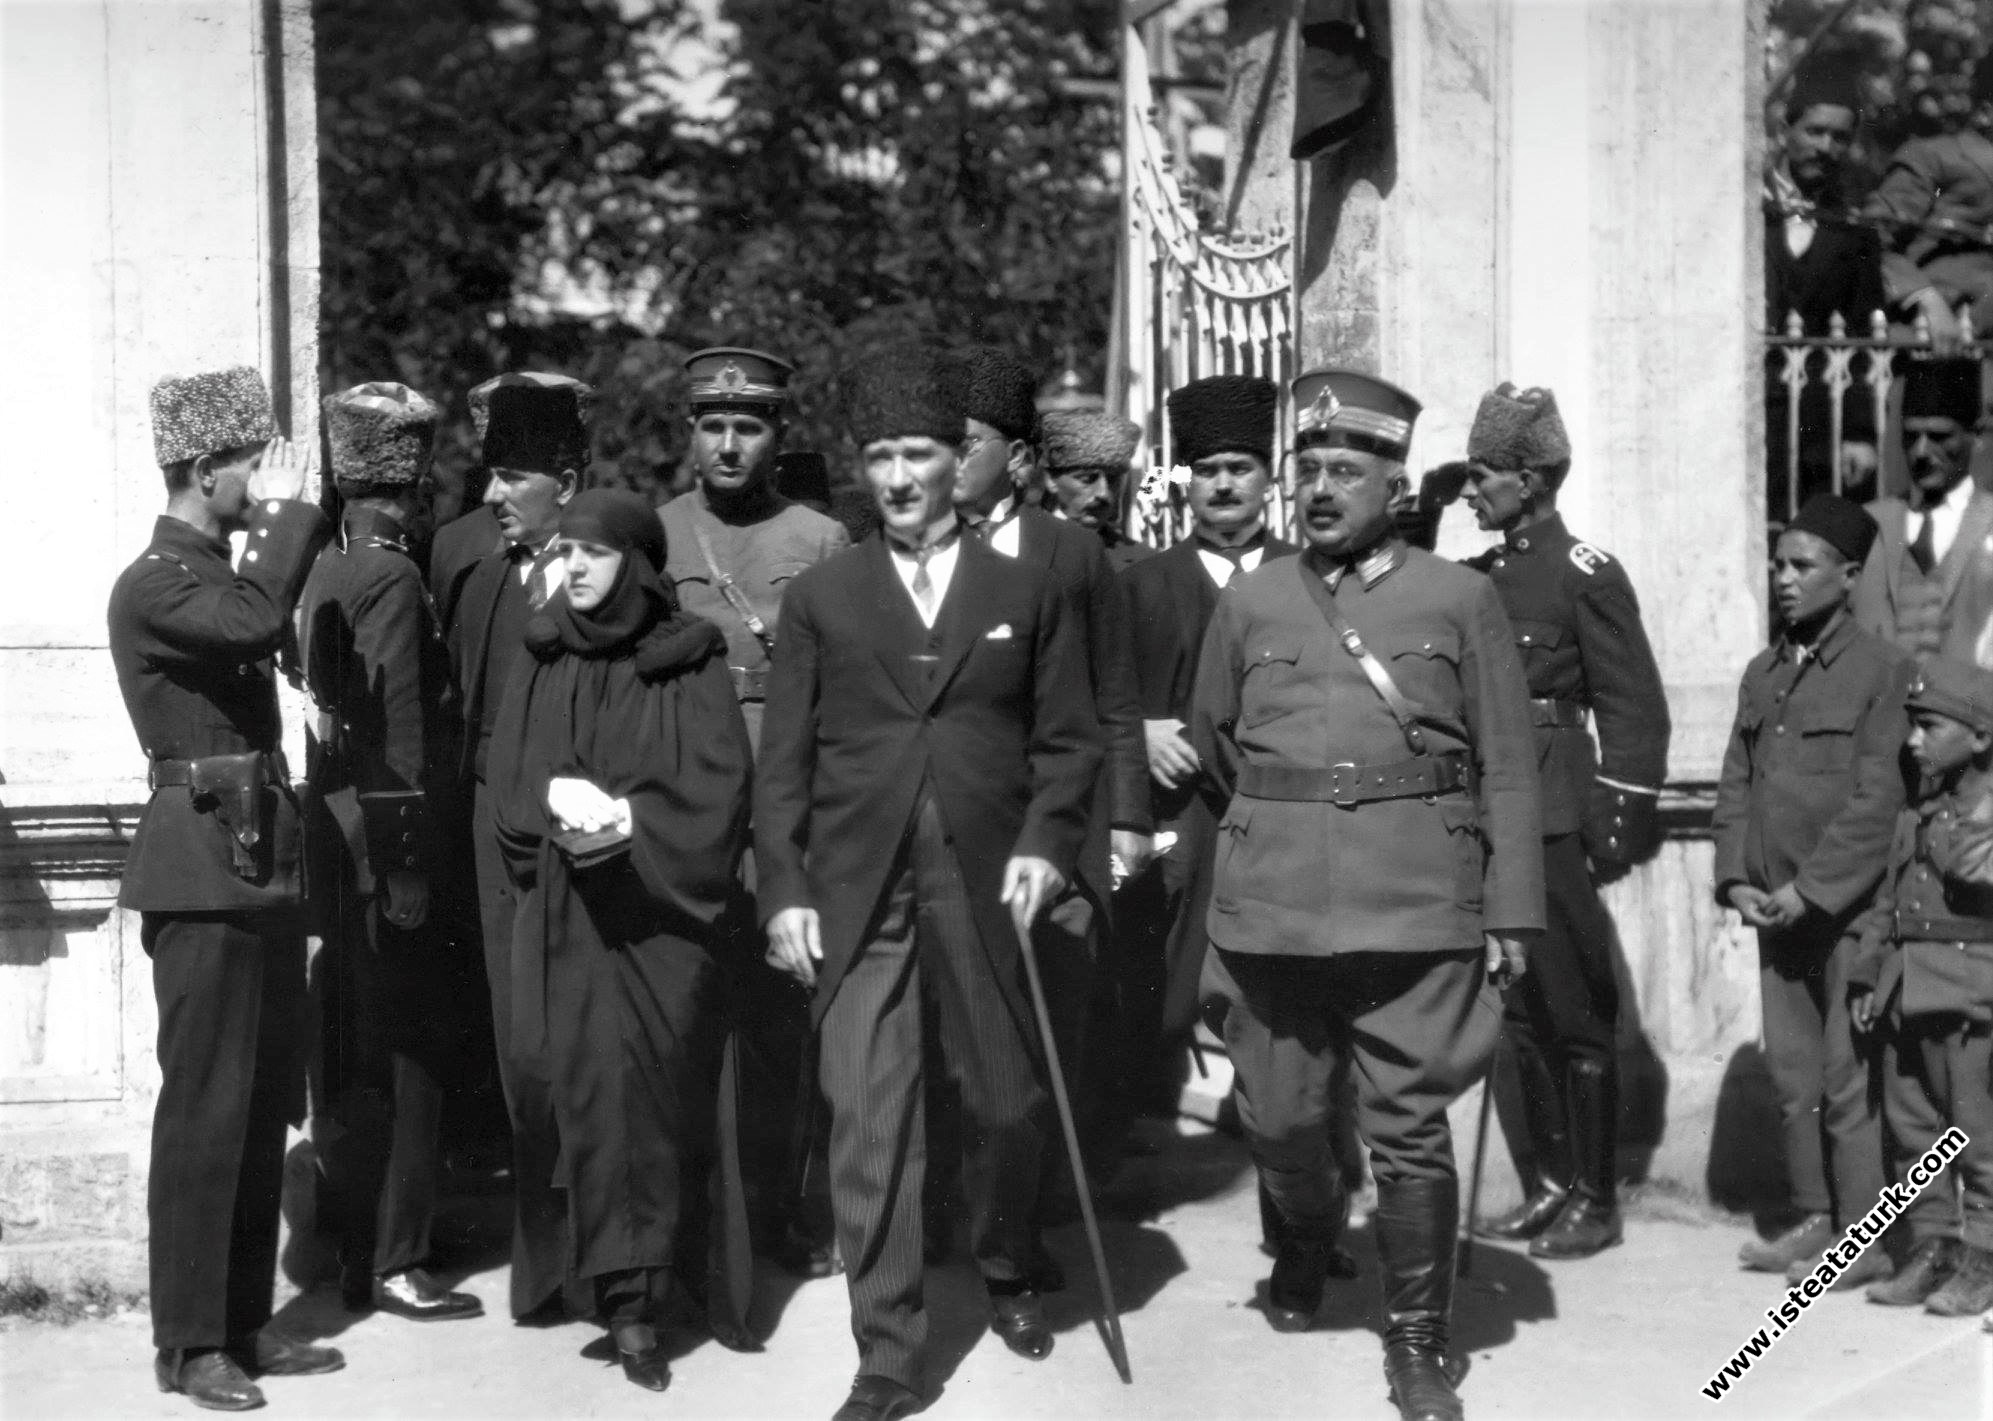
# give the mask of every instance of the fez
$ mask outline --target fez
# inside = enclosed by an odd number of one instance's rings
[[[748,347],[706,347],[688,356],[683,365],[690,382],[688,401],[692,410],[741,407],[778,410],[786,403],[794,367],[780,357]]]
[[[1859,504],[1838,495],[1820,494],[1809,499],[1787,526],[1786,532],[1803,532],[1821,538],[1850,561],[1859,563],[1865,560],[1879,532],[1877,523]]]
[[[601,545],[625,553],[639,551],[647,558],[654,572],[663,570],[667,551],[666,535],[654,508],[641,497],[624,489],[600,488],[581,491],[562,510],[559,522],[560,537]]]
[[[438,407],[419,392],[396,382],[368,382],[325,398],[324,403],[332,475],[342,492],[355,493],[374,488],[400,489],[417,485],[429,468],[440,415]]]
[[[1905,703],[1908,710],[1936,712],[1982,733],[1993,733],[1993,672],[1954,659],[1933,657],[1921,662]]]
[[[951,362],[959,382],[964,414],[994,428],[1007,439],[1031,439],[1038,428],[1037,381],[1030,368],[1006,352],[990,347],[974,347],[955,356]]]
[[[557,385],[526,382],[500,383],[489,390],[486,402],[487,416],[482,439],[482,461],[487,467],[554,475],[584,468],[588,459],[588,441],[582,392],[589,388],[568,380]]]
[[[1224,452],[1246,452],[1271,464],[1275,441],[1278,391],[1272,382],[1256,376],[1220,375],[1200,379],[1171,392],[1166,399],[1174,463],[1188,465]]]
[[[1372,375],[1343,369],[1322,369],[1304,373],[1292,382],[1296,413],[1296,447],[1310,444],[1353,448],[1402,463],[1409,454],[1412,430],[1422,407],[1419,401],[1400,388]]]
[[[1969,357],[1945,357],[1908,361],[1904,375],[1903,418],[1948,418],[1969,429],[1977,426],[1983,406],[1980,365],[1977,359]]]
[[[548,372],[527,371],[502,374],[475,387],[469,392],[468,401],[476,433],[482,441],[488,425],[490,396],[497,389],[523,385],[546,388],[568,387],[573,389],[580,418],[585,427],[591,417],[594,394],[593,388],[566,375]]]
[[[1482,398],[1469,436],[1467,452],[1468,461],[1490,469],[1503,470],[1541,469],[1569,462],[1571,447],[1552,392],[1544,388],[1517,389],[1512,383],[1506,382]]]
[[[1829,58],[1805,63],[1800,67],[1785,106],[1787,119],[1796,119],[1812,108],[1827,106],[1844,108],[1859,119],[1864,107],[1864,97],[1859,69],[1846,61]]]
[[[1140,440],[1140,427],[1123,417],[1102,411],[1065,411],[1046,413],[1042,419],[1043,462],[1049,474],[1078,469],[1101,469],[1117,474],[1126,472]]]
[[[885,350],[847,377],[846,417],[852,438],[861,449],[877,440],[924,437],[958,447],[966,437],[965,411],[959,382],[934,354],[912,347]]]
[[[151,388],[150,403],[156,462],[163,467],[205,455],[268,442],[276,435],[267,388],[259,371],[247,365],[183,376],[165,376]]]

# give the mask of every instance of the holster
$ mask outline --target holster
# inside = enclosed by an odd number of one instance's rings
[[[189,761],[189,788],[196,809],[213,813],[229,835],[233,870],[241,879],[260,881],[274,813],[273,795],[266,793],[266,758],[260,751],[242,754],[207,756]]]

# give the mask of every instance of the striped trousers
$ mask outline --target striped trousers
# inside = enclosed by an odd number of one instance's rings
[[[1050,1125],[1049,1098],[1020,1024],[1000,991],[976,927],[955,852],[931,795],[923,793],[887,884],[872,932],[845,974],[821,1022],[821,1084],[833,1112],[829,1157],[833,1213],[846,1270],[861,1374],[883,1375],[918,1391],[928,1329],[923,1296],[922,1198],[927,1159],[923,1042],[931,1033],[943,1071],[959,1093],[962,1113],[962,1181],[968,1209],[972,1255],[985,1278],[1010,1282],[1023,1276],[1043,1149]]]

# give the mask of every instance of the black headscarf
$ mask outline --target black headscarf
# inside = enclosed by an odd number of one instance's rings
[[[646,502],[633,493],[617,489],[592,489],[577,494],[563,510],[558,535],[615,549],[624,555],[615,582],[597,605],[586,611],[575,609],[562,589],[526,626],[526,646],[543,662],[567,653],[590,658],[623,655],[678,610],[674,591],[659,578],[666,554],[665,536],[658,516]]]

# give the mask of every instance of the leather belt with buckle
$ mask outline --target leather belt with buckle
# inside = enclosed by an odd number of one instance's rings
[[[1530,702],[1532,725],[1538,728],[1582,728],[1585,723],[1586,708],[1583,703],[1574,700],[1543,698],[1533,698]]]
[[[1339,764],[1325,769],[1284,765],[1250,764],[1241,769],[1236,792],[1257,799],[1335,803],[1345,807],[1363,803],[1406,798],[1430,797],[1467,791],[1471,781],[1471,763],[1467,754],[1459,751],[1376,765]]]

